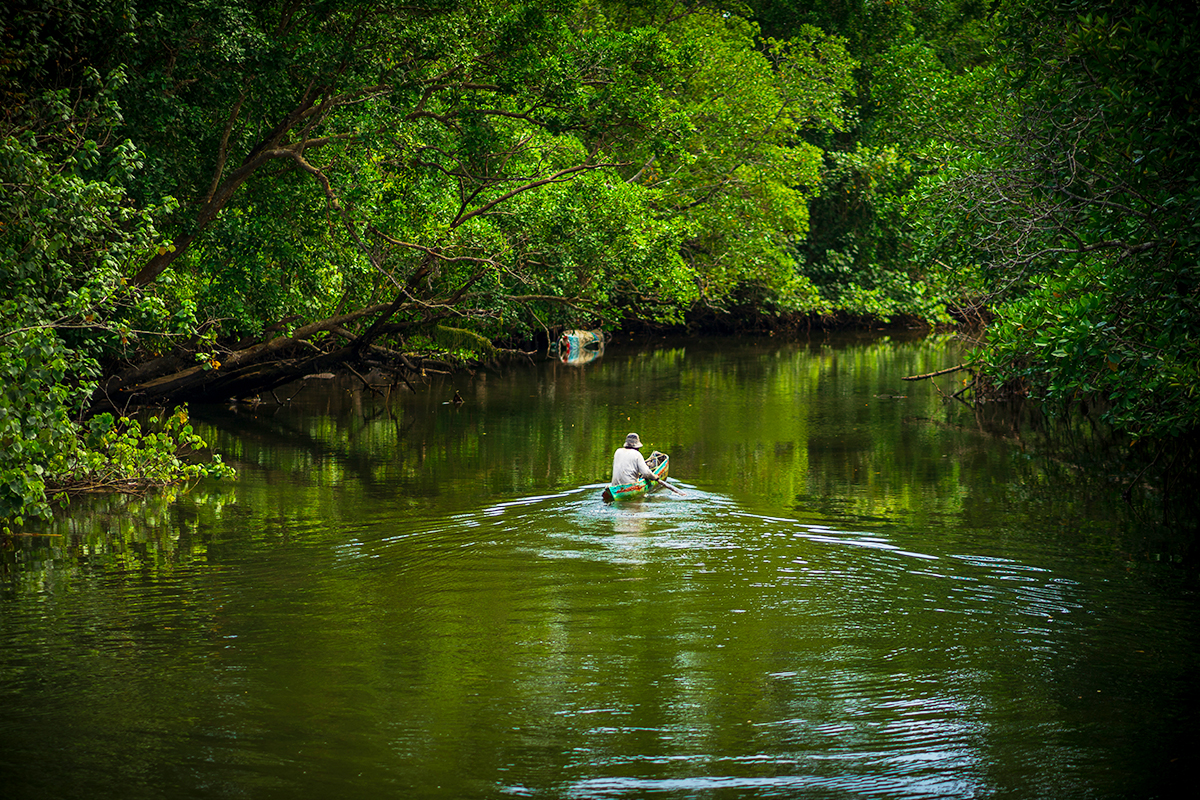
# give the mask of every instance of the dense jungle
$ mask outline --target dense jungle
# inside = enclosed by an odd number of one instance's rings
[[[1089,0],[405,0],[174,0],[10,0],[0,15],[0,530],[10,532],[81,491],[132,491],[230,472],[188,422],[187,403],[263,398],[294,380],[351,372],[419,392],[427,376],[543,348],[564,328],[779,333],[852,325],[960,328],[976,342],[963,360],[963,401],[1022,399],[1101,428],[1126,464],[1125,484],[1151,481],[1159,494],[1187,495],[1200,427],[1200,283],[1198,13],[1190,4]]]

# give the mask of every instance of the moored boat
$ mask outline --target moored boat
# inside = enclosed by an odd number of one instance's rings
[[[562,333],[557,342],[557,348],[559,360],[566,364],[570,364],[578,366],[588,363],[602,356],[604,352],[605,337],[603,330],[567,330]]]
[[[660,488],[661,484],[644,478],[636,483],[609,486],[604,489],[602,496],[605,502],[620,501],[639,498]],[[647,464],[659,480],[665,480],[668,474],[669,462],[669,455],[654,450],[646,460]]]

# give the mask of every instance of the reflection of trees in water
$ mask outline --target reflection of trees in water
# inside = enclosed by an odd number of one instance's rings
[[[1200,516],[1200,496],[1187,489],[1199,482],[1193,468],[1175,467],[1196,461],[1185,457],[1176,462],[1175,451],[1184,452],[1192,445],[1181,441],[1163,454],[1140,449],[1118,436],[1100,420],[1103,410],[1083,404],[1064,413],[1051,414],[1034,402],[1017,400],[1004,402],[954,403],[939,417],[906,419],[907,424],[936,427],[963,440],[957,454],[965,456],[991,443],[1002,444],[1009,454],[1007,467],[1014,474],[1002,487],[1004,495],[1022,516],[1057,520],[1068,529],[1090,528],[1097,518],[1111,521],[1117,549],[1159,560],[1190,560],[1195,550],[1187,531],[1194,531]]]
[[[1181,558],[1190,553],[1161,530],[1163,496],[1180,498],[1179,486],[1159,483],[1150,469],[1125,503],[1121,496],[1146,465],[1093,424],[1095,413],[1058,421],[1027,405],[946,403],[930,386],[906,386],[898,378],[958,363],[953,343],[939,337],[914,341],[852,336],[781,342],[770,340],[657,340],[643,347],[617,341],[595,362],[576,368],[551,359],[456,375],[431,375],[418,392],[371,393],[355,378],[306,387],[287,405],[193,408],[200,433],[244,475],[236,484],[207,483],[187,493],[157,495],[141,500],[96,497],[74,505],[71,514],[31,531],[63,536],[17,538],[0,557],[21,576],[4,581],[36,582],[24,566],[87,550],[145,567],[203,556],[208,543],[198,532],[225,513],[249,514],[265,532],[328,517],[349,519],[402,504],[439,513],[470,511],[493,499],[519,497],[607,482],[613,452],[629,430],[638,430],[649,447],[671,452],[674,474],[686,483],[734,497],[751,507],[839,525],[856,521],[922,528],[954,522],[971,526],[1109,532],[1112,549],[1138,557]],[[638,517],[613,517],[614,532],[634,532]]]

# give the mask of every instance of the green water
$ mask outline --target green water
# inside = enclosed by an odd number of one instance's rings
[[[601,359],[579,367],[547,361],[452,377],[431,375],[421,392],[374,396],[355,381],[307,386],[288,406],[192,409],[240,479],[139,502],[103,497],[0,551],[0,798],[1048,798],[1171,797],[1196,758],[1197,585],[1155,525],[1125,518],[1119,489],[1044,450],[1000,410],[981,417],[928,385],[898,378],[954,364],[955,346],[948,341],[852,337],[803,341],[617,342]],[[662,492],[619,508],[600,502],[613,451],[631,430],[672,457],[671,477],[687,496]],[[946,395],[960,388],[950,375],[938,381]]]

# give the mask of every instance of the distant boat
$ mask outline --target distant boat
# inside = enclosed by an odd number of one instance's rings
[[[601,495],[605,502],[621,501],[639,498],[660,488],[662,484],[644,478],[640,481],[630,484],[607,486]],[[646,460],[652,472],[661,480],[665,480],[668,474],[669,462],[668,455],[654,450]]]
[[[558,356],[560,361],[567,364],[580,365],[591,361],[603,355],[605,339],[603,330],[565,330],[560,336],[557,342]]]

